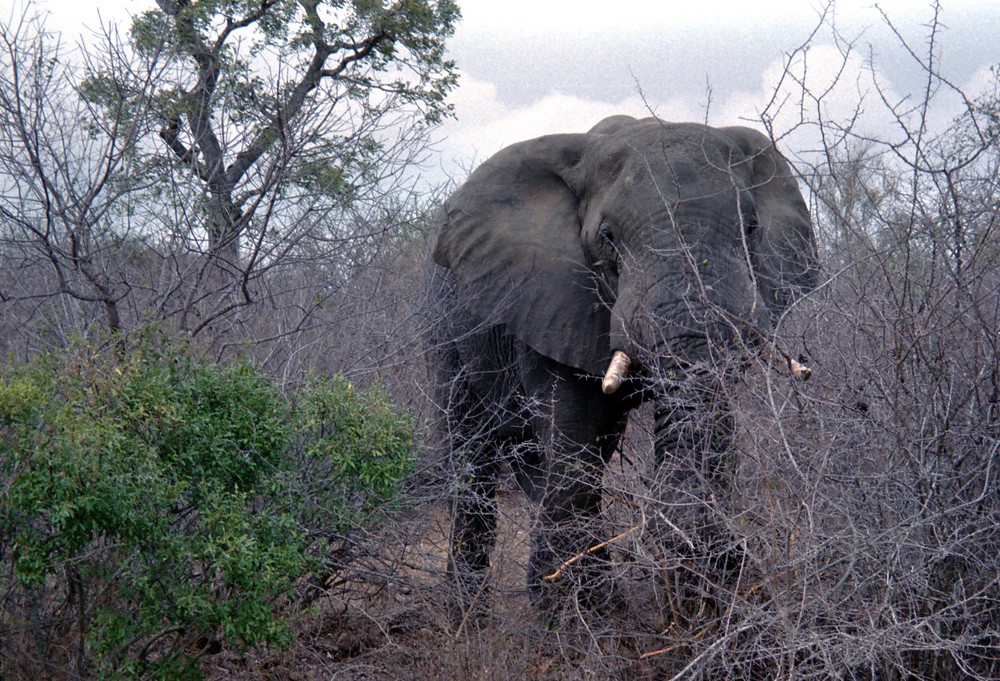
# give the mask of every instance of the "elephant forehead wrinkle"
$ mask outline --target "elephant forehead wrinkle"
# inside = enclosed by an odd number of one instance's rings
[[[656,210],[652,210],[641,219],[635,218],[638,225],[637,232],[641,237],[644,246],[669,251],[702,243],[708,248],[726,247],[740,239],[742,235],[741,223],[749,220],[750,214],[741,214],[734,200],[728,205],[722,205],[717,201],[685,202],[676,206],[661,206]]]
[[[735,185],[744,188],[748,186],[750,169],[745,156],[728,138],[715,132],[693,138],[685,131],[667,129],[658,131],[657,135],[646,144],[633,144],[633,152],[622,175],[635,184],[649,177],[660,186],[661,191],[668,191],[670,186],[681,192],[702,191],[709,193],[716,191],[730,189]]]

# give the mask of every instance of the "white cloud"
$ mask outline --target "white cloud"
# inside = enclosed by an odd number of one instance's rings
[[[873,70],[856,51],[845,55],[833,45],[817,45],[789,60],[775,60],[764,70],[755,91],[734,93],[722,107],[722,118],[727,119],[742,117],[760,120],[762,116],[770,120],[776,137],[790,136],[791,146],[805,153],[821,147],[820,124],[849,127],[854,134],[871,135],[884,134],[891,126],[894,119],[886,103],[898,105],[904,100],[888,77],[877,69]]]
[[[547,134],[575,132],[585,132],[606,116],[621,114],[643,117],[654,114],[669,120],[696,120],[704,115],[698,106],[678,99],[666,102],[644,101],[638,93],[626,99],[614,102],[595,101],[560,92],[552,92],[524,106],[508,106],[499,99],[495,85],[464,75],[461,80],[461,86],[451,100],[455,106],[456,120],[449,121],[440,132],[437,147],[441,150],[446,167],[451,164],[467,170],[470,163],[479,163],[509,144]]]
[[[460,0],[464,17],[452,46],[465,47],[458,62],[469,70],[452,96],[458,118],[437,133],[440,160],[434,159],[446,172],[458,175],[508,144],[547,133],[585,131],[606,115],[624,113],[640,117],[652,112],[666,120],[705,120],[707,103],[711,125],[747,124],[756,127],[781,78],[784,64],[777,56],[799,44],[811,33],[825,0],[709,0],[675,3],[640,0]],[[826,29],[815,36],[806,57],[808,68],[797,62],[790,72],[804,77],[807,92],[822,96],[818,102],[803,96],[803,88],[786,77],[777,109],[770,110],[778,136],[791,132],[782,146],[791,154],[805,153],[819,145],[816,123],[820,116],[827,121],[853,122],[858,132],[893,132],[891,116],[872,85],[878,81],[890,103],[906,105],[905,95],[913,90],[913,103],[922,98],[921,71],[884,25],[871,0],[837,0],[834,13],[837,30],[854,42],[854,50],[845,62]],[[949,69],[958,63],[962,88],[972,99],[995,83],[987,64],[1000,62],[1000,54],[989,20],[996,0],[955,0],[943,3],[943,26],[938,36],[941,62]],[[903,0],[878,1],[918,54],[927,43],[927,24],[934,14],[926,4]],[[68,4],[59,0],[34,0],[37,7],[52,13],[50,27],[66,29],[69,43],[83,25],[98,27],[97,8],[85,3]],[[933,129],[943,129],[961,110],[961,98],[940,87],[928,116]],[[105,19],[121,19],[155,5],[151,0],[103,0],[98,4]],[[869,41],[876,64],[875,81],[867,61]],[[645,101],[632,83],[633,77],[644,90]],[[709,103],[707,80],[713,90]]]
[[[813,148],[818,144],[814,124],[820,120],[841,121],[854,120],[858,131],[867,133],[884,128],[890,118],[873,91],[870,72],[861,59],[852,55],[845,60],[833,47],[818,47],[809,51],[807,62],[794,62],[786,74],[784,63],[778,59],[764,71],[753,89],[737,90],[710,104],[708,123],[715,125],[748,125],[761,128],[760,115],[766,111],[774,119],[775,131],[779,136],[795,130],[793,139],[796,147]],[[480,162],[506,145],[545,134],[585,131],[607,115],[622,114],[642,117],[654,114],[667,121],[704,121],[706,102],[693,98],[643,99],[639,93],[617,101],[597,101],[555,91],[522,106],[508,106],[501,101],[493,84],[465,76],[454,98],[457,120],[449,122],[442,131],[443,140],[440,145],[446,164],[453,160],[462,168],[473,161]],[[890,85],[884,85],[887,97],[898,98]],[[780,82],[783,86],[778,95],[773,95]]]
[[[782,139],[782,148],[793,157],[811,158],[823,145],[819,123],[836,126],[825,131],[837,137],[837,126],[850,126],[852,134],[884,138],[902,134],[889,104],[897,107],[898,112],[910,111],[911,125],[917,100],[903,95],[885,72],[873,67],[856,51],[845,56],[833,45],[817,45],[793,59],[787,67],[785,58],[773,61],[750,88],[732,91],[710,103],[708,123],[715,125],[748,125],[762,130],[761,115],[766,114],[773,124],[774,135]],[[624,113],[642,118],[652,113],[667,121],[704,120],[707,95],[645,100],[639,93],[617,101],[598,101],[562,92],[552,92],[523,105],[509,105],[500,100],[495,84],[464,75],[453,99],[457,117],[442,129],[440,147],[444,168],[455,167],[454,175],[461,175],[508,144],[546,134],[585,131],[605,116]],[[961,110],[961,100],[944,89],[932,102],[927,118],[933,132],[943,130]],[[994,77],[985,66],[963,88],[971,99],[993,85]]]
[[[605,0],[506,0],[468,0],[460,3],[465,23],[470,26],[487,27],[499,34],[511,30],[521,33],[593,33],[625,30],[630,31],[655,26],[702,25],[708,20],[727,23],[745,22],[771,16],[786,18],[790,15],[809,18],[815,17],[821,3],[817,1],[789,0],[703,0],[697,2],[653,2],[649,0],[620,0],[610,3]]]
[[[603,105],[559,93],[552,93],[523,107],[511,107],[501,102],[494,84],[478,80],[463,74],[460,87],[452,98],[457,118],[448,122],[439,133],[441,140],[439,146],[447,162],[453,161],[462,167],[471,160],[481,161],[509,144],[549,133],[584,131],[603,116]]]
[[[975,99],[992,92],[998,83],[998,76],[994,73],[994,68],[984,65],[975,72],[972,75],[965,83],[962,89],[970,99]]]

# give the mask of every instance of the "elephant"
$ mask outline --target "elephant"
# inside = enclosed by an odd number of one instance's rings
[[[593,528],[602,511],[602,477],[634,407],[651,400],[653,409],[654,478],[665,491],[684,489],[694,502],[726,492],[726,460],[734,429],[725,389],[758,351],[767,350],[777,320],[799,298],[817,286],[820,271],[809,211],[791,168],[766,135],[746,127],[718,127],[619,115],[602,120],[586,133],[551,134],[508,146],[482,163],[442,205],[431,232],[429,274],[432,314],[427,335],[438,423],[454,472],[448,575],[467,606],[486,590],[498,514],[497,485],[505,461],[535,508],[527,584],[540,607],[552,607],[559,599],[555,576],[574,570],[579,584],[596,583],[602,551]]]

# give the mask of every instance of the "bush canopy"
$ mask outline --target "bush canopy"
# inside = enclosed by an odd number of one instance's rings
[[[413,465],[412,419],[394,409],[378,388],[359,390],[342,378],[314,379],[287,395],[245,361],[222,366],[193,357],[174,346],[150,341],[121,360],[87,346],[0,368],[0,587],[5,605],[0,613],[0,657],[75,671],[83,675],[197,677],[197,658],[218,646],[283,645],[290,641],[289,618],[296,608],[295,590],[306,575],[327,572],[333,542],[345,543],[360,523],[370,527]]]

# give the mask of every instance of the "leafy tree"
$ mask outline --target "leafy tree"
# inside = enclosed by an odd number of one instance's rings
[[[140,14],[131,26],[130,43],[138,57],[164,66],[150,89],[126,68],[102,68],[93,73],[83,92],[110,112],[125,106],[137,116],[148,116],[162,144],[141,150],[141,162],[153,165],[168,160],[184,173],[171,178],[182,185],[203,217],[208,250],[220,266],[234,275],[246,270],[247,262],[241,260],[241,240],[246,240],[252,262],[253,244],[264,238],[280,202],[305,197],[346,204],[384,171],[401,136],[413,133],[406,127],[437,123],[449,110],[444,97],[456,82],[453,63],[444,58],[444,40],[452,34],[459,12],[451,0],[201,0],[157,0],[158,8]],[[151,97],[150,105],[130,94],[145,92]]]
[[[387,234],[395,232],[397,207],[420,201],[410,186],[417,177],[411,169],[425,151],[428,130],[451,112],[445,98],[457,80],[453,64],[444,57],[444,45],[460,15],[450,0],[344,1],[287,0],[163,2],[135,18],[126,39],[111,25],[69,58],[30,5],[0,24],[0,198],[0,341],[6,349],[61,345],[86,329],[102,327],[125,337],[151,320],[218,346],[220,355],[262,339],[274,341],[343,319],[313,319],[320,307],[330,313],[357,260],[370,260]]]

